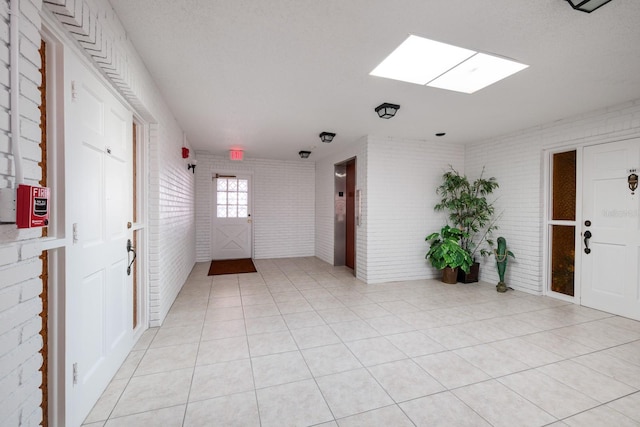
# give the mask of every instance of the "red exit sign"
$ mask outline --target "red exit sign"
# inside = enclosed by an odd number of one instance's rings
[[[242,161],[243,159],[243,151],[241,150],[230,150],[230,160],[235,161]]]

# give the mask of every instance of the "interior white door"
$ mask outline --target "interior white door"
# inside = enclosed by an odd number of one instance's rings
[[[127,240],[133,237],[126,223],[132,220],[132,114],[72,55],[68,55],[65,62],[65,73],[68,91],[65,95],[65,125],[67,160],[68,216],[74,243],[68,249],[67,266],[68,272],[67,293],[67,383],[72,385],[67,390],[67,420],[69,425],[80,425],[122,363],[133,346],[132,309],[132,276],[127,274],[128,261]]]
[[[629,176],[640,171],[640,139],[629,140],[586,147],[583,154],[583,196],[582,253],[581,257],[582,271],[581,304],[587,306],[623,316],[640,320],[640,189],[631,190],[629,184]]]
[[[214,192],[215,208],[213,212],[212,241],[212,258],[216,260],[252,258],[252,222],[250,210],[251,206],[251,181],[249,176],[215,176],[214,181]]]

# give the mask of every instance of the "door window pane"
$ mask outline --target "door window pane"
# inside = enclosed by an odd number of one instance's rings
[[[551,244],[552,248],[551,261],[551,290],[570,296],[574,296],[575,246],[575,227],[571,226],[551,225]]]
[[[576,217],[576,150],[567,152],[553,154],[552,198],[552,220],[568,220],[573,221]]]
[[[248,180],[244,179],[228,178],[216,178],[217,218],[244,218],[248,217]]]

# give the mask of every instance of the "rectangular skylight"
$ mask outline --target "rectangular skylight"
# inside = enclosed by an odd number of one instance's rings
[[[424,85],[476,53],[476,52],[412,35],[411,35],[369,74],[371,75]]]
[[[529,66],[509,60],[489,55],[412,35],[411,35],[369,74],[371,75],[460,92],[472,93],[520,71]]]
[[[528,67],[527,65],[494,56],[479,53],[437,78],[429,82],[428,86],[471,94]]]

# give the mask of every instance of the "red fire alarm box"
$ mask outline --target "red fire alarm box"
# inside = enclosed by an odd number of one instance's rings
[[[24,228],[43,227],[48,225],[49,221],[50,189],[45,187],[39,187],[24,185],[19,185],[17,192],[16,215],[17,228]]]

